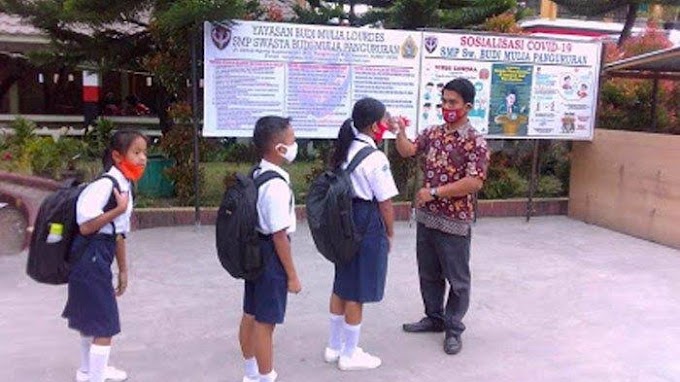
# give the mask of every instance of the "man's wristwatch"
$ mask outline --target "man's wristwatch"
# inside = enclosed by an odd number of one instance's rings
[[[431,189],[430,187],[430,194],[434,199],[438,199],[437,189],[436,187],[432,187]]]

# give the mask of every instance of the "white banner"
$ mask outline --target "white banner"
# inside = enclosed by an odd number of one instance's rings
[[[350,117],[354,102],[369,95],[384,103],[391,114],[405,116],[414,121],[417,117],[417,109],[421,32],[416,32],[276,23],[238,21],[233,25],[205,23],[205,59],[204,136],[251,137],[256,119],[267,114],[291,117],[297,136],[307,138],[335,138],[344,120]],[[416,133],[413,125],[411,135]]]
[[[459,32],[451,33],[387,30],[246,21],[238,21],[233,24],[205,23],[204,78],[204,135],[212,137],[251,137],[256,119],[265,115],[291,116],[297,136],[304,138],[335,138],[343,121],[351,116],[353,103],[368,95],[385,103],[390,114],[407,116],[413,122],[409,132],[410,136],[430,125],[443,123],[441,115],[441,90],[448,81],[458,77],[468,78],[476,86],[476,98],[469,116],[476,129],[492,138],[518,138],[588,140],[593,136],[602,49],[601,43]]]

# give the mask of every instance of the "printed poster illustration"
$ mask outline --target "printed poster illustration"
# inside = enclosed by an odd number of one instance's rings
[[[476,91],[475,103],[468,116],[474,128],[484,135],[488,132],[489,99],[491,86],[491,64],[465,61],[449,61],[442,63],[433,61],[427,61],[423,69],[420,108],[420,117],[419,126],[423,129],[433,125],[439,125],[443,123],[441,99],[442,90],[445,84],[455,78],[466,78],[474,84]]]
[[[490,122],[489,135],[518,136],[526,136],[528,132],[528,127],[530,108],[532,97],[532,77],[533,67],[528,65],[493,64],[492,68],[491,83]]]
[[[596,98],[593,94],[593,90],[596,86],[594,72],[587,68],[571,68],[548,66],[536,66],[534,72],[534,77],[532,105],[532,111],[530,119],[529,135],[574,136],[584,137],[589,135],[589,126],[594,123],[591,111],[591,105],[596,102]]]
[[[442,123],[437,92],[447,81],[457,77],[466,78],[473,82],[477,91],[474,107],[469,114],[470,122],[480,132],[495,139],[591,139],[593,134],[602,46],[600,42],[551,39],[504,34],[494,34],[467,32],[423,32],[421,71],[419,128],[436,123]]]

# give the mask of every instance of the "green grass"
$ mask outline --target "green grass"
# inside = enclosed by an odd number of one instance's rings
[[[211,207],[218,206],[225,190],[225,178],[235,172],[248,173],[251,169],[253,165],[249,163],[232,163],[210,162],[201,164],[205,177],[205,182],[203,186],[201,201],[201,206]],[[304,198],[308,188],[306,177],[312,172],[315,163],[309,162],[296,162],[291,165],[285,166],[284,169],[289,172],[295,195],[296,203],[300,204],[304,203]],[[140,194],[135,203],[136,207],[168,207],[177,206],[177,200],[174,198],[151,198]]]
[[[203,168],[205,172],[205,184],[204,197],[208,205],[219,205],[223,193],[225,189],[224,182],[225,177],[235,172],[248,173],[252,167],[252,164],[242,163],[203,163]],[[297,162],[283,168],[290,174],[294,192],[297,203],[302,203],[308,188],[306,177],[311,173],[314,163],[308,162]]]
[[[251,163],[217,162],[201,163],[205,177],[201,200],[201,206],[208,207],[218,207],[225,189],[225,177],[236,172],[247,173],[253,167]],[[297,204],[304,204],[306,195],[309,185],[307,179],[314,169],[316,162],[304,162],[300,161],[284,167],[290,173]],[[550,176],[543,176],[540,181],[536,196],[539,197],[562,196],[566,195],[565,187],[556,179],[543,179],[547,178],[555,178]],[[176,207],[180,205],[176,198],[166,198],[150,197],[138,193],[135,200],[135,206],[139,208],[168,207]],[[99,161],[82,161],[77,163],[77,168],[85,173],[85,180],[89,181],[95,178],[101,170],[101,165]],[[408,194],[412,191],[411,187],[414,179],[409,179],[410,187],[398,186],[400,193],[394,201],[409,201]],[[502,180],[490,178],[486,183],[485,188],[492,191],[498,182]],[[496,198],[507,198],[518,192],[513,189],[511,193],[506,191],[492,196]],[[518,196],[522,196],[526,192],[522,191]]]

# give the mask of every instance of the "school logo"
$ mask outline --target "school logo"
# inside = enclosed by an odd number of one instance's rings
[[[433,53],[436,49],[438,45],[438,38],[434,36],[429,36],[424,39],[425,50],[426,49],[429,54]]]
[[[401,47],[401,54],[403,58],[413,58],[417,57],[418,47],[414,39],[410,36],[404,41],[404,42]]]
[[[231,38],[231,30],[226,26],[222,24],[216,23],[212,25],[211,36],[213,42],[218,49],[222,50],[228,46],[230,42]]]

